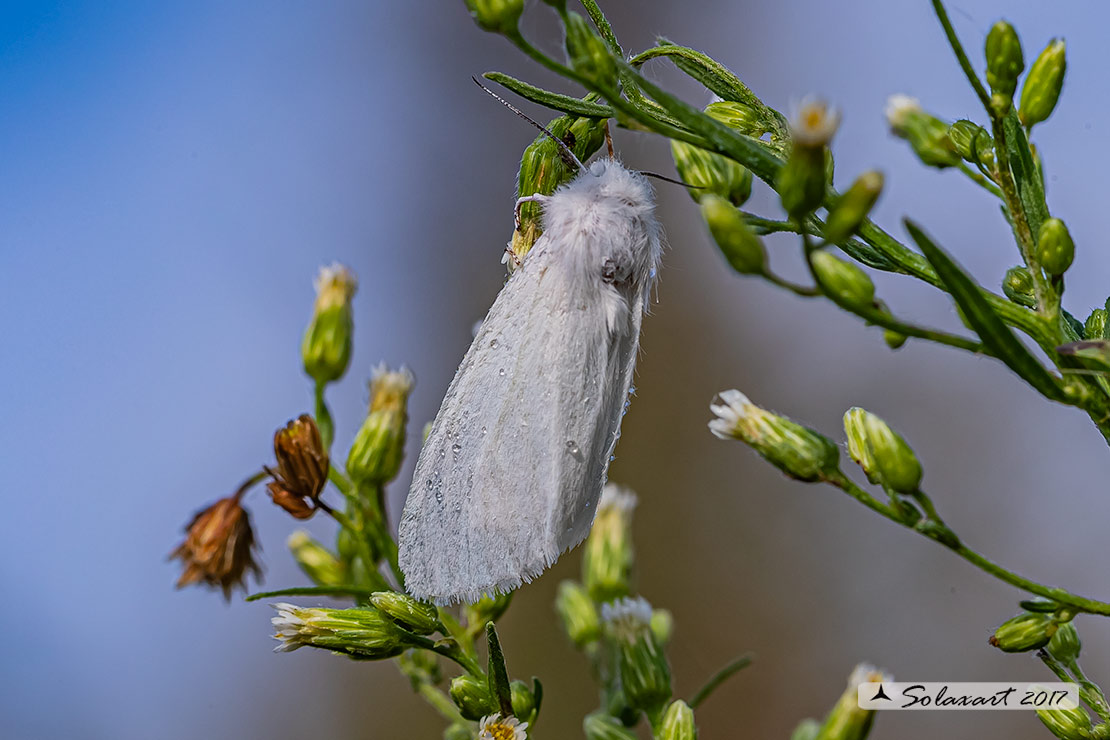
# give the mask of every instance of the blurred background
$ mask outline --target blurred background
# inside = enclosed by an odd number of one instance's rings
[[[0,520],[0,632],[8,637],[0,661],[0,735],[6,738],[438,737],[442,726],[390,664],[358,664],[318,651],[272,654],[270,607],[172,587],[179,569],[165,560],[195,508],[224,495],[269,456],[272,430],[311,406],[298,352],[318,266],[338,259],[358,273],[355,356],[347,380],[329,393],[342,449],[366,411],[368,371],[380,361],[413,368],[412,431],[432,417],[472,333],[502,284],[518,158],[535,132],[476,90],[468,77],[492,69],[575,93],[469,20],[462,3],[346,2],[7,2],[0,5],[0,382],[3,516]],[[790,482],[739,444],[715,440],[706,429],[709,399],[728,387],[841,439],[840,416],[856,404],[882,415],[912,443],[925,465],[925,487],[965,542],[1025,575],[1095,596],[1110,596],[1104,520],[1110,455],[1082,413],[1045,403],[998,363],[915,341],[892,353],[876,331],[835,309],[729,273],[682,188],[659,184],[659,213],[669,240],[656,308],[645,324],[637,389],[611,478],[636,489],[640,591],[677,618],[671,653],[677,694],[688,696],[725,661],[749,649],[757,659],[697,712],[703,737],[786,738],[798,720],[828,711],[856,662],[871,661],[904,680],[1049,680],[1050,674],[1031,656],[1001,654],[985,641],[1021,597],[936,545],[872,514],[835,490]],[[887,130],[882,108],[889,94],[907,92],[947,119],[982,116],[925,1],[778,2],[603,2],[626,49],[643,49],[659,34],[706,51],[731,67],[767,102],[786,111],[806,93],[821,93],[844,111],[835,149],[840,184],[875,166],[888,176],[877,220],[901,236],[900,217],[910,213],[986,284],[996,286],[1018,256],[991,197],[957,174],[926,169]],[[1066,218],[1079,247],[1064,304],[1081,318],[1106,298],[1110,262],[1098,216],[1108,189],[1104,32],[1110,11],[1095,3],[955,0],[950,12],[976,63],[990,23],[1005,14],[1021,32],[1029,61],[1056,34],[1068,38],[1068,81],[1056,114],[1037,130],[1054,214]],[[501,631],[513,675],[544,679],[543,738],[579,737],[581,717],[597,704],[584,659],[568,648],[551,607],[557,582],[578,572],[578,551],[518,595]],[[873,738],[1048,736],[1032,714],[1022,712],[926,713],[882,715]],[[304,583],[283,546],[292,521],[256,493],[250,500],[271,588]],[[945,299],[907,278],[877,277],[880,295],[905,317],[954,329],[959,325]],[[630,166],[673,174],[666,141],[618,129],[616,146]],[[1093,678],[1109,681],[1110,625],[1083,616],[1084,662]],[[560,44],[550,9],[533,2],[524,29],[550,51]],[[704,95],[661,63],[648,72],[697,104]],[[397,518],[418,448],[414,440],[390,500]],[[798,277],[793,241],[771,241],[776,266]],[[778,204],[758,183],[750,208],[776,216]],[[307,529],[330,541],[332,524],[319,517]]]

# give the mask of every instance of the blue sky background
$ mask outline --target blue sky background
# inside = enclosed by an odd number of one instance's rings
[[[310,406],[298,352],[317,266],[339,259],[359,274],[356,347],[350,377],[330,393],[341,447],[361,422],[370,367],[382,360],[414,369],[413,428],[432,416],[470,335],[501,284],[517,160],[533,132],[474,90],[468,76],[494,68],[572,92],[469,21],[461,3],[49,2],[0,3],[0,362],[1,451],[0,608],[0,735],[13,738],[435,737],[440,724],[388,665],[355,664],[321,653],[272,654],[266,605],[223,604],[213,593],[172,590],[177,568],[164,561],[190,515],[268,459],[271,431]],[[996,363],[913,342],[896,354],[850,317],[726,273],[683,191],[662,185],[659,208],[670,242],[656,312],[646,323],[639,389],[612,474],[639,491],[640,588],[678,618],[673,658],[677,689],[686,695],[731,654],[755,649],[758,662],[698,713],[706,736],[722,736],[741,723],[759,737],[786,737],[799,719],[824,713],[856,661],[873,660],[907,680],[1048,680],[1034,660],[987,650],[990,629],[1016,610],[1017,593],[834,493],[785,481],[744,450],[710,438],[704,427],[712,394],[730,386],[839,438],[839,415],[855,403],[876,410],[907,436],[925,462],[927,487],[964,539],[1022,573],[1096,595],[1110,594],[1105,562],[1106,446],[1077,412],[1044,404]],[[839,183],[874,165],[888,175],[878,218],[897,234],[904,213],[919,219],[985,283],[995,285],[1017,256],[991,199],[955,174],[924,169],[885,129],[885,97],[905,91],[948,119],[980,115],[925,1],[605,3],[627,48],[644,48],[657,32],[708,51],[781,110],[813,91],[835,102],[845,113],[836,146]],[[1110,263],[1100,216],[1110,183],[1104,38],[1108,12],[1099,4],[965,0],[950,9],[975,61],[989,24],[1005,13],[1021,31],[1029,59],[1055,34],[1068,38],[1069,78],[1055,118],[1037,130],[1054,214],[1066,218],[1079,247],[1065,302],[1081,318],[1110,291]],[[571,737],[595,701],[581,661],[562,643],[550,604],[556,584],[578,567],[576,553],[522,594],[503,628],[512,671],[546,680],[545,737]],[[1045,736],[1025,713],[905,714],[881,718],[874,737],[928,738],[940,732]],[[258,496],[252,506],[272,587],[302,582],[283,550],[291,522]],[[879,293],[907,317],[958,328],[945,300],[904,278],[878,277]],[[632,166],[670,172],[668,149],[658,138],[618,131],[620,154]],[[1090,673],[1109,682],[1107,625],[1080,619]],[[525,27],[550,49],[558,48],[552,17],[537,2]],[[660,65],[652,73],[698,103],[697,90]],[[409,463],[392,492],[395,513],[402,502],[416,448],[410,445]],[[781,240],[773,257],[789,274],[795,245]],[[774,199],[758,189],[752,207],[775,214]],[[328,522],[312,521],[307,528],[328,539]]]

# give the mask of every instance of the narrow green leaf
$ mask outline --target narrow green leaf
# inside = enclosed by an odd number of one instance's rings
[[[1035,238],[1048,215],[1043,182],[1035,164],[1026,136],[1015,111],[1012,109],[1003,122],[1006,134],[1006,143],[1009,155],[1010,166],[1030,228]]]
[[[653,58],[664,57],[669,58],[684,72],[723,99],[743,103],[761,110],[765,108],[763,102],[729,69],[702,52],[670,42],[664,38],[659,38],[658,46],[642,51],[629,61],[635,67]]]
[[[1046,370],[998,316],[984,297],[979,286],[945,251],[938,246],[913,222],[907,219],[903,222],[911,236],[929,261],[973,328],[977,332],[987,349],[1047,398],[1067,404],[1068,398],[1056,378]]]
[[[534,726],[535,721],[538,717],[542,706],[544,693],[543,692],[543,686],[538,677],[533,676],[533,688],[534,706],[531,724]]]
[[[503,716],[512,716],[511,689],[504,657],[494,623],[492,621],[487,623],[486,628],[488,647],[488,676],[490,693],[497,701]]]
[[[757,176],[769,183],[773,183],[784,162],[762,142],[738,133],[726,125],[719,122],[664,90],[638,73],[632,66],[622,60],[617,60],[622,69],[626,70],[639,86],[679,122],[695,133],[705,138],[709,149],[731,158],[747,167]]]
[[[245,601],[249,602],[267,598],[286,596],[347,596],[368,597],[380,589],[376,589],[353,585],[332,586],[296,587],[271,591],[256,593],[246,597]]]
[[[544,90],[499,72],[486,72],[483,77],[508,89],[520,96],[544,106],[562,112],[585,117],[598,118],[610,118],[615,116],[615,111],[609,106]]]
[[[695,709],[721,685],[739,671],[751,664],[753,657],[748,653],[735,659],[726,665],[710,678],[704,686],[692,697],[688,703],[691,709]]]

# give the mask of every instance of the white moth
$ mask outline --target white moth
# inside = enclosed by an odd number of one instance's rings
[[[476,601],[484,595],[509,591],[537,576],[588,534],[627,405],[643,315],[652,289],[661,252],[661,232],[654,214],[654,195],[644,176],[610,158],[596,161],[551,195],[525,198],[542,204],[544,233],[501,290],[455,374],[421,451],[399,529],[400,564],[410,594],[442,604]]]

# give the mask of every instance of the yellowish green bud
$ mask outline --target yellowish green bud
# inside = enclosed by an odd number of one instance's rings
[[[863,740],[868,736],[876,711],[861,709],[858,705],[858,686],[863,683],[883,682],[892,680],[890,676],[886,675],[880,670],[869,665],[863,664],[857,666],[849,677],[847,687],[823,723],[817,737],[821,740]]]
[[[1031,308],[1035,307],[1036,303],[1033,279],[1028,269],[1023,266],[1015,266],[1006,271],[1002,286],[1003,292],[1012,302]]]
[[[597,712],[586,716],[583,722],[583,729],[586,740],[638,740],[639,736],[636,732],[627,728],[616,718],[605,713]]]
[[[395,371],[388,370],[384,364],[374,369],[370,382],[370,404],[368,413],[351,446],[346,463],[346,469],[352,481],[358,484],[381,485],[393,479],[399,471],[402,463],[407,421],[407,400],[414,383],[413,375],[405,368]]]
[[[600,38],[590,25],[588,21],[579,14],[571,12],[566,15],[566,49],[569,62],[575,71],[604,90],[615,90],[617,86],[617,69],[612,53],[604,40]]]
[[[959,164],[961,158],[949,134],[950,127],[939,119],[923,110],[917,99],[900,94],[889,97],[886,107],[886,115],[893,134],[907,140],[918,157],[924,164],[939,168],[951,167]]]
[[[762,241],[746,223],[741,212],[724,198],[716,195],[707,195],[702,198],[702,214],[714,239],[731,266],[740,274],[761,274],[765,271],[766,255]]]
[[[521,719],[527,721],[535,709],[535,697],[531,689],[524,682],[517,680],[510,682],[511,703],[513,711],[513,716]]]
[[[892,349],[896,350],[902,347],[907,342],[907,336],[905,335],[890,329],[884,329],[883,336],[884,342]]]
[[[561,185],[573,178],[577,172],[563,160],[560,147],[545,134],[540,134],[524,151],[519,170],[517,192],[519,198],[537,194],[550,195]],[[546,124],[549,131],[572,150],[580,161],[584,161],[601,147],[604,140],[604,121],[598,119],[561,116]],[[514,231],[510,246],[509,269],[513,270],[521,264],[527,253],[542,233],[542,211],[537,203],[526,203],[521,206],[519,228]]]
[[[1007,21],[1001,20],[994,24],[986,37],[985,50],[987,65],[986,78],[992,92],[999,96],[999,102],[1005,103],[1000,112],[1007,110],[1016,88],[1018,78],[1024,69],[1024,60],[1020,41],[1014,28]]]
[[[696,740],[697,736],[693,710],[683,700],[676,700],[669,705],[663,718],[660,729],[656,736],[661,740]]]
[[[631,527],[633,514],[637,501],[636,495],[628,489],[609,483],[604,488],[598,504],[592,528],[585,545],[582,564],[583,582],[591,598],[600,603],[628,595],[631,591],[631,581],[634,558]]]
[[[1074,243],[1066,226],[1063,221],[1057,218],[1049,218],[1044,221],[1040,229],[1037,247],[1037,255],[1042,267],[1051,275],[1063,275],[1071,265],[1074,258]]]
[[[333,586],[347,583],[347,570],[342,561],[323,545],[313,539],[305,531],[296,531],[287,539],[287,545],[302,571],[316,584],[322,586]]]
[[[672,613],[666,609],[653,609],[650,625],[653,634],[658,644],[665,647],[670,641],[674,627],[674,619]]]
[[[770,130],[762,114],[751,106],[744,103],[733,101],[716,101],[705,107],[705,113],[716,120],[745,135],[758,138]]]
[[[1023,86],[1019,109],[1020,120],[1027,128],[1047,119],[1055,108],[1062,88],[1066,67],[1065,42],[1061,39],[1053,39],[1040,54],[1031,67]]]
[[[1060,626],[1051,614],[1027,612],[1013,617],[999,626],[988,643],[1006,652],[1027,652],[1045,647]]]
[[[777,184],[783,207],[792,218],[799,219],[819,208],[824,201],[828,177],[827,153],[829,144],[839,125],[839,114],[822,101],[808,100],[801,104],[791,124],[792,148],[789,158],[779,174]]]
[[[1081,649],[1081,642],[1076,628],[1071,621],[1059,624],[1057,631],[1053,634],[1047,646],[1049,653],[1060,662],[1066,665],[1078,660]]]
[[[420,635],[425,635],[444,630],[438,618],[437,610],[433,605],[418,601],[406,594],[392,591],[383,591],[372,594],[370,598],[371,604],[407,630]]]
[[[673,139],[671,143],[672,154],[677,172],[684,183],[693,186],[687,190],[696,201],[701,201],[709,195],[716,195],[726,199],[737,206],[741,205],[750,197],[752,186],[752,173],[746,168],[732,160],[693,145]]]
[[[1084,337],[1087,339],[1103,339],[1110,338],[1107,334],[1107,311],[1103,308],[1096,308],[1091,313],[1086,320],[1084,327]]]
[[[855,264],[837,257],[826,250],[817,250],[812,253],[811,257],[813,272],[817,282],[826,293],[837,303],[853,309],[864,310],[874,308],[874,285],[867,273]]]
[[[449,694],[464,718],[471,720],[477,720],[499,710],[490,692],[487,681],[479,679],[468,673],[454,678],[450,683]]]
[[[993,141],[987,131],[982,127],[969,120],[961,119],[952,124],[948,130],[948,137],[954,149],[965,161],[973,163],[979,162],[986,165],[993,160]]]
[[[523,0],[465,0],[466,5],[475,21],[482,29],[490,32],[506,34],[516,30],[523,11],[524,4]]]
[[[1087,711],[1080,706],[1073,709],[1036,710],[1037,716],[1053,735],[1061,740],[1089,740],[1093,738],[1106,736],[1093,733],[1091,718]]]
[[[631,708],[651,714],[660,711],[671,695],[670,672],[662,647],[657,643],[650,626],[652,612],[650,604],[641,597],[620,599],[602,605],[602,616],[606,631],[617,647],[620,682],[626,700]]]
[[[804,481],[817,481],[838,470],[838,448],[832,441],[815,431],[756,406],[743,394],[734,389],[721,392],[718,396],[720,403],[711,404],[711,410],[717,418],[709,422],[710,431],[720,439],[737,439],[746,443],[762,456],[789,476]]]
[[[300,608],[290,604],[275,604],[278,615],[271,620],[278,632],[273,636],[281,642],[276,651],[285,652],[308,646],[325,649],[362,659],[383,659],[397,656],[412,645],[405,633],[389,618],[377,609],[361,608],[341,609],[319,608]]]
[[[875,204],[882,190],[884,179],[880,172],[872,170],[860,175],[829,211],[824,230],[824,238],[831,243],[842,243],[852,236],[867,217]]]
[[[566,632],[574,644],[580,648],[599,639],[601,631],[599,615],[594,602],[585,588],[576,582],[567,580],[560,583],[556,599],[556,608],[561,618]]]
[[[912,450],[900,435],[895,432],[879,417],[859,407],[852,407],[844,416],[844,424],[850,456],[859,464],[872,484],[880,484],[900,493],[911,493],[918,489],[923,474],[921,465]]]
[[[315,283],[317,294],[313,315],[302,342],[302,357],[306,373],[319,383],[328,383],[339,379],[346,371],[351,355],[353,323],[351,309],[351,301],[357,288],[357,282],[353,274],[345,266],[334,264],[321,269]]]

